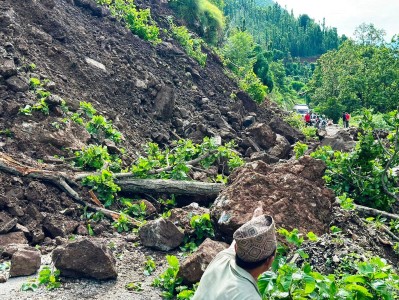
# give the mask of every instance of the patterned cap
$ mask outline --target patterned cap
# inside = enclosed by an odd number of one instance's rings
[[[267,215],[262,215],[255,218],[244,224],[238,229],[235,232],[233,236],[237,244],[236,253],[239,258],[247,262],[257,262],[271,255],[275,250],[277,245],[275,233],[275,224],[273,218]]]

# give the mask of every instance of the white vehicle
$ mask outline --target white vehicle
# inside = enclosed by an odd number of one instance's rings
[[[298,104],[294,106],[293,110],[299,114],[303,116],[307,114],[310,111],[308,105],[304,104]]]

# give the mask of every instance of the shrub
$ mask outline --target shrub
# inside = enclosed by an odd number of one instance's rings
[[[222,36],[224,27],[225,25],[223,13],[216,5],[207,0],[188,0],[184,1],[172,0],[168,2],[174,11],[175,10],[179,16],[185,20],[189,25],[189,27],[194,29],[206,42],[211,44],[216,45]]]
[[[201,39],[192,38],[188,30],[185,26],[177,26],[171,22],[171,28],[173,36],[182,46],[188,55],[198,61],[201,66],[205,66],[207,57],[207,54],[203,53],[201,49],[201,46],[203,42]]]
[[[108,6],[110,10],[112,15],[116,17],[117,19],[122,20],[126,23],[126,27],[130,29],[133,33],[137,35],[141,38],[145,40],[152,41],[157,43],[160,41],[159,37],[159,29],[154,22],[151,17],[150,13],[150,9],[137,9],[136,5],[135,5],[133,0],[97,0],[97,4]]]
[[[240,82],[240,87],[249,94],[252,99],[259,104],[263,102],[267,94],[267,88],[260,80],[252,70],[250,70]]]

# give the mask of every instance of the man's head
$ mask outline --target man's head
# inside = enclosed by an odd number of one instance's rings
[[[273,218],[271,216],[261,215],[244,224],[234,233],[233,237],[236,242],[236,261],[237,265],[247,270],[252,270],[256,268],[263,267],[267,270],[270,266],[274,258],[277,244],[275,233],[275,226]]]

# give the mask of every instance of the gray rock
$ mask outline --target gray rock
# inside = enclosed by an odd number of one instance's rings
[[[273,156],[276,157],[283,159],[288,158],[289,153],[291,149],[291,145],[290,144],[286,138],[278,134],[277,135],[276,140],[276,144],[273,148],[269,149],[268,153]]]
[[[262,151],[260,152],[255,152],[250,155],[250,160],[251,162],[258,161],[262,161],[268,164],[278,163],[277,162],[279,161],[279,158],[272,155],[266,152]]]
[[[17,74],[17,69],[12,59],[0,59],[0,75],[4,77],[6,79]]]
[[[22,232],[11,232],[9,233],[0,235],[0,247],[4,248],[6,246],[10,244],[27,244],[28,242],[25,236]]]
[[[63,220],[55,217],[49,216],[50,217],[46,217],[43,223],[43,228],[47,235],[52,238],[56,238],[57,236],[64,237],[74,232],[77,227],[78,227],[79,223],[75,221],[73,221]]]
[[[17,224],[18,221],[15,217],[7,222],[0,224],[0,234],[4,234],[7,233],[13,229]]]
[[[263,150],[267,150],[271,147],[275,145],[276,139],[276,135],[269,126],[263,123],[256,123],[246,130],[249,136],[253,138],[253,139]]]
[[[83,239],[83,240],[72,242],[64,246],[57,247],[52,254],[52,260],[56,268],[60,270],[62,276],[78,278],[84,277],[85,278],[92,278],[100,280],[114,279],[118,276],[115,264],[115,260],[111,252],[104,243],[98,241]]]
[[[270,127],[274,132],[283,136],[288,140],[290,144],[293,144],[300,140],[304,140],[305,138],[304,134],[293,128],[287,123],[280,118],[276,117],[275,116],[269,124]]]
[[[157,94],[157,95],[154,102],[155,102],[154,106],[156,114],[158,118],[164,120],[168,120],[173,116],[173,112],[175,103],[175,93],[174,89],[172,85],[168,84],[169,85],[164,85]]]
[[[139,235],[142,244],[145,246],[164,251],[168,251],[173,249],[179,246],[183,241],[184,235],[171,221],[161,218],[149,222],[140,228]]]
[[[6,80],[6,82],[9,88],[15,92],[24,92],[28,90],[29,89],[29,85],[22,79],[16,76],[12,76]]]
[[[40,267],[41,263],[41,256],[39,251],[32,247],[28,249],[20,249],[15,252],[12,256],[11,260],[10,273],[10,277],[24,276],[28,276],[33,274],[37,272]]]
[[[188,283],[194,283],[199,282],[201,278],[207,267],[213,259],[219,252],[224,250],[230,246],[227,243],[214,241],[208,238],[200,245],[197,251],[192,254],[183,262],[179,270],[178,277],[182,277],[184,281]]]

